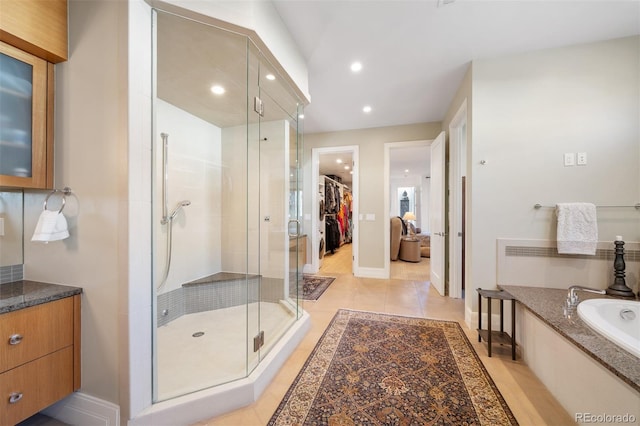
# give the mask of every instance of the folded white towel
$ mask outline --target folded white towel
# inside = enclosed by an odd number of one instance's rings
[[[31,241],[36,241],[45,242],[62,240],[69,237],[68,226],[66,219],[63,214],[57,211],[43,210],[39,218],[33,235]]]
[[[598,236],[596,210],[596,205],[589,203],[558,203],[556,206],[556,212],[558,220],[557,229],[557,245],[558,253],[565,254],[580,254],[595,255],[597,246]]]

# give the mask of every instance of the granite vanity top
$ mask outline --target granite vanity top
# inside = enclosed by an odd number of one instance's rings
[[[563,303],[567,295],[567,290],[563,289],[511,286],[501,285],[500,288],[504,289],[536,316],[580,349],[628,384],[640,393],[640,360],[593,330],[580,319],[576,311],[570,320],[563,316]],[[612,297],[582,292],[578,292],[581,300],[596,298],[610,298]]]
[[[23,280],[10,283],[0,284],[0,314],[6,313],[32,306],[53,301],[78,294],[82,293],[82,288],[62,285]]]

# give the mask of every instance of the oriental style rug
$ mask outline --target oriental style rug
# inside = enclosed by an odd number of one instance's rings
[[[517,425],[517,421],[479,359],[458,322],[425,319],[347,310],[339,310],[307,360],[268,424],[273,425],[477,425]]]
[[[303,300],[317,300],[324,292],[335,279],[334,277],[327,277],[311,275],[303,275]]]

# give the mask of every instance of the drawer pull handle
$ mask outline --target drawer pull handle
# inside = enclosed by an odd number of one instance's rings
[[[23,336],[19,334],[15,334],[9,337],[9,344],[12,345],[16,345],[22,342]]]
[[[9,397],[9,403],[12,404],[16,403],[22,399],[23,395],[23,393],[17,393],[13,392],[15,393],[11,393]]]

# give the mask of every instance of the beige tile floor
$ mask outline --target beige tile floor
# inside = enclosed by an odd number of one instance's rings
[[[572,419],[522,361],[511,361],[510,348],[494,347],[493,358],[487,358],[485,345],[478,343],[475,331],[468,328],[464,322],[464,300],[440,297],[428,281],[428,259],[423,259],[420,263],[392,262],[390,280],[358,278],[353,276],[351,270],[351,246],[346,245],[333,255],[325,257],[320,274],[333,276],[337,278],[317,301],[304,301],[304,307],[311,316],[312,328],[259,399],[251,405],[216,418],[200,421],[197,426],[209,425],[214,426],[230,425],[237,426],[266,425],[275,410],[337,310],[341,308],[382,312],[404,315],[459,321],[464,329],[477,353],[521,425],[525,426],[551,425],[555,426],[575,424]]]

